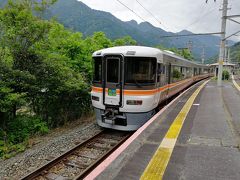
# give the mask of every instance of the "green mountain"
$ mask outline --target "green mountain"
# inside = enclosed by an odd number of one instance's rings
[[[76,31],[82,32],[84,36],[92,35],[95,31],[103,31],[109,38],[114,39],[122,37],[128,35],[137,41],[139,45],[151,46],[162,45],[166,47],[186,48],[191,41],[192,45],[192,50],[194,57],[198,60],[200,60],[204,47],[205,53],[205,58],[207,59],[217,55],[219,51],[218,45],[220,41],[220,37],[211,35],[207,36],[195,36],[172,38],[161,38],[161,36],[174,35],[172,32],[167,32],[160,28],[158,28],[147,22],[143,22],[139,24],[133,20],[125,22],[117,18],[110,13],[102,11],[92,9],[83,3],[76,0],[57,0],[59,1],[48,9],[45,15],[45,18],[49,19],[53,17],[57,19],[60,23],[64,24],[64,26]],[[191,32],[184,30],[176,34],[190,34]],[[5,0],[0,0],[1,1],[7,1]]]
[[[205,58],[209,58],[218,54],[219,49],[217,45],[219,44],[220,38],[216,36],[211,35],[207,36],[192,36],[188,37],[168,38],[161,38],[161,36],[174,35],[174,33],[164,31],[163,29],[155,27],[148,22],[144,22],[139,24],[134,20],[126,22],[120,20],[114,16],[110,13],[102,11],[92,9],[83,3],[76,0],[59,0],[56,4],[50,8],[46,16],[48,18],[52,17],[56,17],[58,21],[62,23],[66,26],[76,31],[81,31],[85,36],[91,35],[96,31],[103,31],[109,38],[114,39],[129,35],[137,41],[139,45],[154,46],[161,44],[167,47],[186,48],[190,40],[192,43],[192,50],[193,54],[196,58],[200,60],[202,55],[203,47],[205,50]],[[188,31],[184,30],[176,34],[187,34],[192,33]]]
[[[240,42],[239,42],[235,44],[230,48],[230,56],[231,62],[236,62],[240,63]]]
[[[152,45],[152,40],[146,37],[136,28],[130,26],[126,23],[118,19],[111,14],[106,12],[94,10],[90,8],[81,2],[74,0],[59,0],[56,4],[49,9],[47,16],[47,18],[56,17],[58,21],[62,23],[66,26],[76,31],[82,32],[84,36],[91,35],[97,31],[103,31],[109,38],[114,39],[128,35],[132,36],[135,39],[141,44]]]
[[[240,42],[238,42],[236,43],[230,47],[230,60],[232,63],[236,63],[240,64]],[[207,60],[206,59],[206,64],[210,64],[218,62],[219,54],[216,55],[212,57]]]

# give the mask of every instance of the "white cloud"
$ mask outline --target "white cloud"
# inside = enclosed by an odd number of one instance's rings
[[[221,13],[220,9],[222,4],[222,0],[218,0],[215,4],[213,0],[207,0],[209,1],[206,5],[205,0],[138,0],[141,4],[151,12],[163,24],[160,24],[147,12],[134,0],[120,0],[120,1],[139,14],[142,18],[151,23],[155,26],[160,27],[165,30],[173,32],[177,32],[186,29],[193,32],[197,33],[212,32],[220,32],[221,28]],[[94,9],[106,11],[111,13],[118,18],[124,21],[132,20],[133,19],[138,22],[142,22],[142,20],[116,0],[79,0]],[[229,0],[229,6],[231,9],[227,14],[240,14],[240,0]],[[227,36],[235,32],[240,30],[240,25],[235,23],[229,22],[227,24]],[[240,41],[240,36],[234,36],[234,39]],[[240,21],[240,18],[236,19],[236,20]]]

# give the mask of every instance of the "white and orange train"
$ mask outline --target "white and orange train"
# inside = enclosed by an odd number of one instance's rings
[[[136,46],[123,46],[99,50],[93,53],[94,65],[94,76],[91,94],[92,104],[95,110],[96,114],[97,123],[102,127],[120,130],[130,131],[138,129],[140,127],[154,115],[159,104],[197,81],[201,80],[210,76],[210,69],[206,66],[195,63],[178,56],[171,52],[148,47]]]

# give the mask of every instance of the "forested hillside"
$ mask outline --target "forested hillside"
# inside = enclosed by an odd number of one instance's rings
[[[232,62],[239,62],[240,64],[240,42],[239,42],[235,44],[231,47],[230,52],[230,58]]]
[[[174,33],[164,31],[163,29],[155,27],[147,22],[143,22],[139,24],[134,20],[126,22],[121,21],[110,13],[96,10],[90,8],[81,2],[76,0],[58,0],[58,2],[48,10],[45,17],[48,18],[54,17],[65,26],[76,31],[82,32],[84,36],[92,35],[96,31],[103,31],[109,38],[114,39],[124,36],[128,35],[137,41],[139,45],[153,46],[162,45],[168,48],[182,48],[187,47],[187,43],[190,41],[193,43],[192,46],[193,55],[199,60],[201,59],[202,49],[205,48],[205,54],[207,58],[217,55],[219,51],[218,45],[220,41],[219,37],[213,35],[205,36],[192,36],[188,37],[168,38],[161,38],[161,36],[168,35],[174,35]],[[176,34],[190,34],[191,32],[184,30]]]
[[[230,48],[230,61],[234,63],[235,63],[239,62],[240,64],[240,42],[236,43],[232,46]],[[207,64],[210,64],[218,62],[219,55],[217,55],[211,58],[206,61]]]
[[[126,36],[130,36],[138,42],[138,45],[155,46],[162,45],[168,48],[186,48],[190,40],[192,43],[192,52],[195,59],[196,60],[200,61],[203,49],[205,49],[205,58],[208,59],[217,55],[218,55],[219,49],[216,45],[220,43],[220,38],[212,35],[208,36],[192,36],[188,37],[168,38],[161,38],[161,36],[170,35],[174,35],[174,33],[164,31],[160,28],[155,27],[148,22],[144,22],[139,24],[134,20],[126,22],[120,20],[111,14],[103,11],[94,10],[90,8],[81,2],[76,0],[58,0],[57,2],[46,11],[45,10],[44,17],[47,19],[56,18],[60,22],[66,27],[71,29],[74,31],[82,33],[84,37],[91,35],[95,32],[100,31],[104,32],[109,39],[113,40]],[[176,34],[192,34],[188,31],[184,30]],[[8,0],[2,0],[0,6]],[[228,43],[233,44],[233,42],[231,41]]]
[[[47,133],[49,129],[56,127],[70,121],[80,118],[83,113],[87,113],[91,110],[89,93],[90,89],[92,74],[92,61],[91,55],[96,50],[116,45],[132,45],[137,43],[128,36],[112,41],[106,37],[104,33],[100,32],[96,32],[91,36],[85,37],[79,32],[73,32],[57,22],[53,20],[45,20],[41,18],[43,13],[55,0],[43,1],[37,1],[42,3],[38,3],[32,0],[22,0],[20,1],[9,1],[10,3],[0,10],[0,156],[9,157],[19,151],[23,151],[26,147],[28,143],[28,138],[35,134],[42,134]]]

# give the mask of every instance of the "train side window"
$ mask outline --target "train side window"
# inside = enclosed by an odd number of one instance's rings
[[[190,77],[194,76],[194,69],[191,67],[189,67],[189,73],[190,71],[189,76],[190,74],[189,78]]]
[[[184,67],[181,66],[180,68],[181,78],[182,80],[184,77]]]
[[[190,68],[188,67],[186,67],[186,76],[187,78],[190,77]]]
[[[151,85],[156,83],[157,77],[156,79],[157,71],[157,61],[155,58],[137,57],[129,57],[125,58],[125,84],[132,84]]]
[[[208,74],[209,72],[209,70],[205,68],[203,74]]]
[[[167,83],[166,80],[166,66],[163,64],[161,64],[161,70],[162,68],[161,72],[160,83],[161,81],[160,85],[163,86]]]
[[[162,68],[161,74],[165,74],[165,65],[162,65],[162,67],[161,70]]]
[[[187,68],[185,67],[181,67],[182,80],[183,78],[184,80],[187,76]]]
[[[194,68],[194,73],[193,73],[195,77],[197,74],[197,68]]]
[[[119,81],[119,59],[107,59],[107,82],[114,83],[118,83]]]
[[[181,68],[178,66],[173,66],[172,71],[172,78],[173,82],[176,82],[182,79]]]
[[[158,64],[157,73],[157,82],[160,82],[161,78],[161,75],[162,71],[161,64]]]
[[[101,82],[102,80],[102,61],[101,57],[94,57],[94,73],[93,82]]]
[[[170,65],[167,65],[166,73],[167,83],[170,84],[172,80],[171,75],[172,73],[171,72],[172,66],[171,68],[171,63],[168,64]]]

